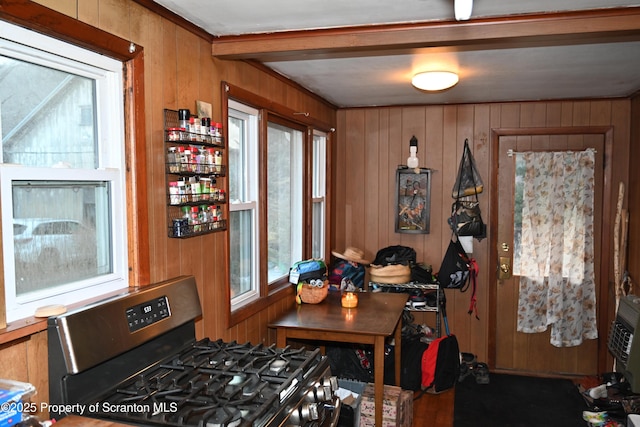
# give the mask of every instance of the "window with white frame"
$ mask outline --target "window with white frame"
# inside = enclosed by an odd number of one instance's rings
[[[7,322],[33,315],[37,307],[53,304],[69,304],[127,287],[126,206],[124,157],[123,63],[5,22],[0,22],[0,120],[1,130],[0,199],[2,214],[2,245]]]
[[[287,285],[289,271],[292,264],[306,257],[323,257],[326,215],[326,134],[319,131],[312,132],[303,124],[287,120],[266,110],[228,98],[228,159],[229,215],[230,309],[232,313]],[[306,182],[311,185],[313,194],[305,192]],[[265,131],[266,135],[260,136],[261,130]],[[310,212],[306,220],[305,212]]]
[[[303,141],[304,133],[300,130],[281,124],[270,121],[268,125],[266,166],[267,174],[266,182],[267,196],[267,259],[268,283],[272,284],[288,276],[291,265],[302,258],[304,237],[303,230]]]
[[[312,195],[312,257],[318,259],[323,259],[325,252],[326,194],[326,155],[327,157],[326,144],[327,138],[326,133],[315,130],[313,135],[312,150],[313,156]]]
[[[229,206],[230,270],[231,305],[233,310],[259,298],[258,213],[259,202],[258,197],[258,110],[231,100],[228,106],[228,156]]]

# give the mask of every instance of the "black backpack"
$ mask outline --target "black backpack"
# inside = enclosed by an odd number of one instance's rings
[[[326,347],[325,353],[329,362],[332,375],[342,379],[354,380],[366,383],[374,382],[373,367],[373,353],[362,346],[346,343],[337,343],[334,345]]]
[[[459,378],[460,372],[460,357],[459,346],[455,335],[447,335],[436,339],[430,343],[428,348],[424,352],[422,360],[422,379],[421,386],[423,390],[429,393],[439,393],[453,387]]]
[[[416,252],[413,248],[397,245],[395,246],[389,246],[379,250],[376,255],[375,259],[372,263],[373,265],[384,266],[392,264],[412,265],[416,263]]]
[[[412,338],[406,339],[403,337],[401,344],[401,372],[400,387],[404,390],[410,390],[417,391],[421,389],[421,363],[424,351],[429,346],[418,338]],[[395,383],[395,351],[391,351],[385,358],[385,366],[384,383],[390,385],[398,386]]]

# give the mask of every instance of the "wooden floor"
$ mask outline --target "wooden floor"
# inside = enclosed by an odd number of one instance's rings
[[[453,427],[454,413],[454,405],[455,387],[439,394],[433,394],[425,393],[417,399],[413,401],[413,427]],[[420,392],[415,392],[414,398],[420,395]]]

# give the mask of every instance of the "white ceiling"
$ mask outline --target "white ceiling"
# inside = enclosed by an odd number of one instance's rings
[[[611,37],[578,28],[581,37],[569,37],[566,44],[558,43],[563,36],[556,33],[550,38],[537,40],[533,38],[482,43],[470,41],[466,34],[482,34],[482,27],[496,21],[496,17],[522,18],[529,14],[555,15],[559,12],[640,6],[639,0],[539,0],[535,1],[475,0],[471,21],[455,22],[452,0],[233,0],[153,0],[159,4],[192,22],[215,37],[213,42],[238,39],[245,34],[260,35],[260,47],[234,56],[239,59],[252,59],[260,61],[339,107],[439,104],[612,97],[626,97],[640,90],[640,24],[629,24],[634,28]],[[423,45],[419,39],[412,45],[341,49],[302,48],[282,54],[286,41],[278,41],[279,36],[288,37],[289,31],[327,29],[359,26],[353,33],[372,25],[399,24],[404,23],[446,24],[453,27],[455,34],[441,44],[429,41],[430,33],[426,33]],[[444,68],[459,72],[460,82],[451,89],[432,93],[420,91],[411,86],[410,79],[418,71]],[[275,40],[273,50],[261,50],[269,40]],[[598,26],[600,21],[587,21],[587,26]],[[544,24],[536,24],[545,33]]]

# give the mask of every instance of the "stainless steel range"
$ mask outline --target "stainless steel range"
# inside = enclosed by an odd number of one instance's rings
[[[245,426],[337,426],[341,401],[334,395],[338,387],[336,378],[332,377],[327,359],[317,350],[287,348],[195,338],[195,320],[202,314],[194,277],[184,276],[101,302],[48,320],[50,400],[51,417],[59,418],[71,413],[88,417],[106,419],[139,426],[181,426],[222,427]]]

